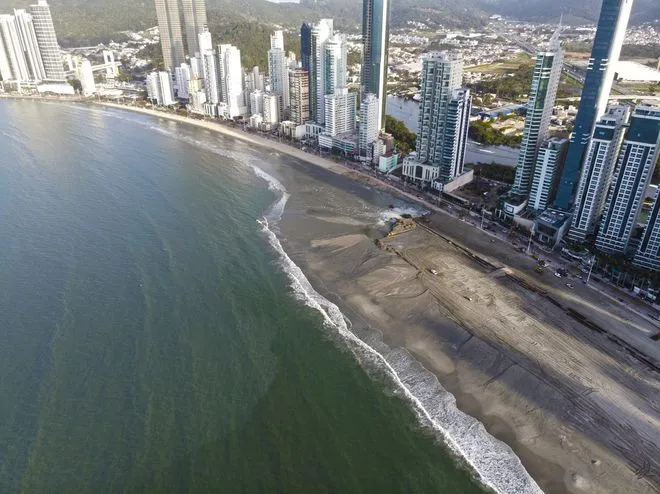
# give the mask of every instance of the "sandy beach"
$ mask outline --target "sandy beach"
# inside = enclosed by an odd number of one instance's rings
[[[151,110],[103,103],[108,106],[193,125],[293,158],[297,167],[309,163],[320,172],[303,179],[297,176],[284,186],[295,188],[279,227],[284,248],[322,294],[339,306],[352,322],[355,333],[394,350],[405,350],[438,378],[440,384],[455,397],[459,409],[481,421],[488,432],[511,447],[540,487],[547,493],[651,493],[660,490],[660,384],[656,367],[658,346],[647,336],[658,329],[618,304],[581,285],[570,290],[547,272],[543,278],[534,273],[534,260],[513,250],[511,246],[450,216],[436,208],[360,172],[281,143],[232,129],[224,125]],[[386,237],[387,226],[347,212],[361,209],[353,182],[419,203],[435,212],[428,222],[396,237]],[[646,363],[617,340],[617,335],[632,335],[649,353]]]

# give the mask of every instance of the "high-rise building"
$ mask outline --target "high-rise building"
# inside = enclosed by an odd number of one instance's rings
[[[447,113],[445,119],[445,128],[441,155],[439,175],[440,180],[444,182],[450,181],[457,176],[463,174],[464,168],[465,153],[467,142],[469,127],[469,119],[471,111],[472,101],[469,89],[458,89],[453,92],[447,108]]]
[[[222,102],[226,105],[226,118],[232,118],[243,115],[247,112],[243,88],[243,73],[241,61],[241,54],[238,48],[229,44],[222,44],[218,46],[219,66],[220,86]]]
[[[207,18],[207,11],[206,0],[182,0],[183,16],[189,56],[193,56],[197,53],[201,53],[202,49],[199,43],[198,35],[206,29],[208,23]]]
[[[567,210],[571,207],[575,186],[579,179],[585,151],[597,120],[605,111],[612,85],[632,6],[634,0],[603,0],[591,55],[589,59],[579,107],[564,168],[560,181],[555,204],[560,209]]]
[[[660,107],[640,106],[633,112],[620,154],[616,170],[608,194],[596,241],[596,247],[599,251],[614,253],[625,253],[638,218],[642,205],[645,193],[654,171],[656,165],[660,143]],[[652,230],[655,225],[650,225]]]
[[[629,113],[626,106],[614,106],[609,108],[607,113],[601,117],[595,127],[593,135],[588,147],[575,201],[575,206],[570,230],[567,238],[577,242],[584,242],[594,234],[602,213],[607,193],[610,186]]]
[[[191,56],[198,54],[202,54],[208,51],[213,50],[212,36],[208,28],[204,27],[200,31],[197,36],[197,50]]]
[[[324,79],[323,86],[325,95],[330,95],[335,93],[337,89],[343,88],[347,86],[347,44],[345,35],[335,34],[325,43],[324,70]]]
[[[247,76],[247,81],[246,86],[248,91],[251,92],[257,90],[264,91],[264,76],[260,72],[259,66],[254,66]]]
[[[304,69],[297,69],[292,71],[289,76],[290,88],[290,114],[289,119],[299,125],[303,125],[310,119],[309,102],[309,73]]]
[[[281,96],[273,93],[264,93],[263,98],[263,124],[265,125],[270,129],[274,128],[280,121],[280,116]]]
[[[96,91],[96,87],[91,62],[87,59],[83,59],[78,69],[80,82],[82,89],[82,95],[86,97],[93,95]]]
[[[324,113],[325,109],[325,96],[326,94],[324,86],[325,80],[325,47],[327,40],[334,34],[333,19],[321,19],[318,23],[312,26],[311,35],[311,60],[310,83],[310,104],[311,118],[321,125],[324,125],[325,121]]]
[[[201,55],[204,84],[204,88],[206,96],[206,103],[214,105],[219,104],[221,100],[218,61],[215,50],[205,50]]]
[[[325,122],[326,134],[332,136],[353,132],[355,130],[357,94],[353,92],[348,92],[348,88],[339,88],[335,93],[325,96],[325,112],[326,124]]]
[[[650,212],[645,224],[641,240],[634,258],[634,264],[638,267],[660,271],[660,196],[657,190],[656,192]]]
[[[313,25],[304,21],[301,27],[300,33],[301,41],[300,51],[301,67],[309,73],[311,74],[312,70],[312,33]]]
[[[417,142],[416,149],[419,160],[430,164],[439,165],[441,156],[447,110],[453,93],[460,88],[462,80],[462,66],[460,56],[456,54],[450,54],[446,52],[434,52],[425,57],[423,63],[421,89],[421,99],[419,109]]]
[[[45,71],[45,80],[56,82],[63,82],[66,80],[61,53],[53,23],[49,5],[46,0],[38,0],[37,4],[30,5],[29,9],[34,25],[34,30],[43,62],[43,66]]]
[[[380,100],[375,94],[369,93],[363,97],[360,107],[359,139],[358,143],[359,157],[365,161],[371,161],[373,157],[373,148],[374,142],[378,139],[380,128],[379,116],[380,108]]]
[[[462,75],[462,66],[459,54],[443,52],[433,52],[424,57],[422,70],[421,99],[419,109],[416,152],[404,161],[403,176],[418,182],[430,183],[437,179],[446,183],[462,173],[463,169],[471,103],[470,91],[461,89]]]
[[[259,90],[253,90],[249,95],[249,111],[250,115],[263,115],[264,107],[263,99],[264,95],[263,91]]]
[[[568,146],[568,140],[559,138],[553,137],[543,143],[537,154],[537,160],[534,169],[534,174],[531,189],[529,195],[528,207],[537,212],[543,212],[551,205],[555,195],[558,181],[565,158]]]
[[[171,70],[185,62],[185,53],[183,41],[181,22],[181,15],[179,7],[179,0],[155,0],[156,11],[157,17],[164,64],[166,69]]]
[[[9,58],[8,48],[4,40],[1,27],[0,25],[0,79],[5,82],[14,80],[13,71],[10,63]]]
[[[280,29],[271,34],[270,41],[271,47],[268,53],[268,65],[270,80],[270,92],[280,95],[280,99],[282,106],[280,114],[288,113],[289,105],[289,89],[288,62],[284,48],[283,37],[283,33]]]
[[[27,82],[31,80],[31,75],[22,45],[20,36],[15,17],[13,15],[0,15],[0,37],[2,38],[7,57],[8,67],[3,74],[3,80],[8,81]]]
[[[36,75],[33,70],[34,64],[29,64],[25,44],[30,43],[33,45],[29,51],[36,49],[39,53],[36,40],[29,35],[29,30],[25,29],[25,24],[29,24],[25,18],[23,20],[24,27],[22,30],[19,25],[19,19],[14,15],[0,15],[0,35],[6,57],[6,66],[2,68],[2,77],[4,81],[14,81],[20,83],[32,83],[37,82]],[[41,74],[43,77],[43,65],[41,65]],[[25,14],[26,19],[30,17],[29,14]]]
[[[386,105],[388,61],[389,32],[390,18],[390,0],[363,0],[362,38],[363,42],[363,58],[361,79],[362,83],[362,94],[373,93],[380,99],[380,107],[378,116],[379,128],[384,129],[384,118]]]
[[[184,63],[175,69],[176,96],[180,99],[189,99],[189,85],[191,78],[191,73],[190,66]]]
[[[173,105],[175,102],[172,84],[171,74],[166,71],[154,71],[147,76],[147,87],[148,97],[158,105],[167,106]]]
[[[14,9],[14,15],[16,26],[19,36],[22,51],[25,57],[27,63],[31,81],[42,81],[46,79],[46,73],[40,48],[37,39],[32,15],[21,9]],[[62,80],[64,80],[63,71],[63,67],[59,67],[62,74]],[[57,50],[59,55],[59,46]]]
[[[540,146],[548,138],[548,130],[561,74],[563,59],[563,53],[559,41],[559,30],[557,30],[551,39],[546,50],[538,53],[532,78],[532,83],[527,104],[523,136],[520,148],[514,183],[512,190],[516,194],[525,195],[529,193]]]

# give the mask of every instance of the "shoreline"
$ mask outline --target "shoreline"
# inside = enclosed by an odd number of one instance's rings
[[[305,297],[320,298],[325,301],[320,303],[316,300],[306,304],[321,312],[324,318],[338,328],[340,337],[348,340],[349,347],[356,346],[370,353],[387,366],[383,369],[388,374],[393,386],[400,387],[404,395],[404,399],[418,416],[422,427],[430,427],[441,441],[443,447],[454,457],[458,465],[468,469],[480,485],[488,492],[531,494],[543,492],[527,470],[522,460],[511,448],[507,441],[502,441],[486,431],[480,417],[471,415],[456,407],[454,412],[462,416],[482,432],[473,432],[474,436],[486,450],[497,458],[496,465],[488,465],[489,461],[484,461],[481,466],[487,471],[481,470],[475,462],[479,463],[479,455],[483,450],[479,448],[478,452],[465,450],[465,445],[437,420],[429,410],[435,403],[424,403],[402,380],[400,375],[385,357],[349,329],[345,328],[332,317],[334,303],[315,290],[312,284],[307,280],[309,276],[291,260],[290,255],[282,246],[273,248],[282,255],[297,268],[308,286],[305,292]],[[397,195],[436,212],[448,215],[444,210],[413,195],[400,190],[360,171],[350,169],[322,157],[310,154],[284,143],[266,141],[262,138],[231,129],[219,123],[187,118],[179,115],[163,114],[155,110],[127,107],[115,104],[101,103],[99,105],[113,108],[134,110],[139,113],[174,121],[189,124],[265,148],[264,152],[274,150],[362,184],[366,184]],[[438,375],[432,372],[422,359],[417,358],[407,351],[411,366],[420,366],[423,372],[436,381],[440,393],[448,395],[450,401],[457,401],[455,396],[443,387]],[[497,468],[502,468],[510,474],[506,481],[498,480]],[[334,306],[336,310],[343,312],[343,308]],[[279,244],[280,240],[275,237],[275,243]],[[295,276],[289,272],[287,276]],[[508,490],[514,486],[516,490]]]
[[[110,103],[101,103],[93,102],[93,104],[136,112],[155,117],[189,124],[228,136],[258,146],[266,151],[275,151],[306,162],[351,180],[355,180],[363,184],[375,187],[411,201],[437,213],[442,213],[444,218],[455,218],[442,209],[415,196],[374,178],[366,173],[348,168],[325,158],[302,151],[286,144],[231,129],[223,124],[187,118],[183,116],[145,109]],[[458,403],[470,413],[474,412],[474,417],[487,427],[492,434],[513,448],[527,470],[530,465],[535,463],[534,470],[544,469],[556,475],[560,468],[567,476],[570,472],[558,465],[550,464],[546,458],[537,455],[530,445],[519,439],[514,429],[522,425],[513,423],[491,413],[477,400],[470,402],[474,397],[474,390],[463,390],[465,384],[438,370],[434,356],[413,351],[414,358],[439,379],[441,384],[454,394]],[[607,492],[604,490],[582,489],[579,484],[569,492]],[[384,338],[387,343],[398,343],[396,334],[391,332]],[[352,311],[359,311],[359,304],[353,304],[340,294],[340,298],[351,306]],[[312,278],[321,279],[326,286],[323,276],[316,272]],[[530,449],[529,454],[521,454],[523,448]],[[447,379],[452,379],[451,387],[446,385]],[[492,428],[500,430],[499,434],[492,433]],[[370,321],[367,313],[360,316]],[[79,102],[75,100],[58,100],[54,101]],[[307,261],[308,266],[314,271],[312,263]],[[562,484],[567,480],[555,479]],[[477,232],[466,232],[467,236]],[[43,98],[27,98],[41,100]],[[374,327],[378,327],[377,319]],[[408,348],[404,342],[403,347]],[[498,427],[498,421],[502,422]]]
[[[538,417],[527,417],[536,408],[530,401],[517,395],[528,387],[537,387],[537,376],[533,374],[520,378],[525,384],[499,386],[498,394],[487,396],[486,389],[475,391],[470,381],[478,379],[480,363],[476,361],[465,362],[465,356],[420,349],[420,340],[425,343],[429,337],[442,338],[434,328],[423,336],[418,335],[411,341],[399,341],[399,330],[383,330],[383,342],[394,348],[402,347],[446,388],[460,407],[470,413],[496,438],[513,449],[524,469],[530,471],[546,492],[622,492],[634,482],[641,493],[652,484],[656,469],[651,467],[649,482],[639,474],[646,466],[632,467],[630,463],[617,456],[615,444],[604,448],[582,433],[587,424],[580,424],[577,429],[572,428],[570,418],[562,415],[555,408],[567,397],[560,392],[549,407],[558,416],[551,427],[539,424]],[[469,239],[480,235],[490,239],[490,234],[466,227],[457,219],[441,208],[362,172],[295,148],[288,144],[269,140],[232,129],[220,123],[196,120],[146,109],[135,109],[140,113],[193,125],[258,146],[266,151],[275,151],[303,161],[340,176],[393,194],[440,214],[443,222],[432,225],[437,232],[442,232],[464,248],[475,251]],[[349,307],[380,331],[380,321],[373,314],[374,306],[363,307],[364,289],[359,289],[358,304],[351,300],[352,293],[342,293],[340,286],[329,286],[331,291],[339,295],[340,306]],[[454,360],[454,367],[468,365],[469,381],[445,372],[442,365],[438,366],[438,358],[443,353],[442,359]],[[318,271],[318,265],[324,262],[322,258],[315,263],[305,259],[308,270],[327,288],[329,276]],[[453,305],[451,300],[438,297],[439,301],[448,309],[452,319],[454,310],[462,316],[460,307]],[[499,265],[512,264],[508,256],[490,258],[488,253],[480,252],[482,256]],[[446,222],[455,223],[461,231],[460,235],[442,230]],[[478,328],[468,324],[471,336],[478,335]],[[355,279],[352,273],[346,273],[341,283]],[[135,110],[121,105],[105,104],[111,108]],[[572,448],[566,448],[567,425]],[[505,358],[515,362],[516,356],[504,352]],[[545,436],[530,440],[529,428],[537,431],[531,436]],[[602,479],[605,466],[612,472]],[[303,260],[292,255],[297,265]],[[599,293],[585,287],[591,294]],[[614,421],[610,427],[618,427]],[[529,258],[521,256],[527,263]],[[521,426],[525,432],[520,433]]]

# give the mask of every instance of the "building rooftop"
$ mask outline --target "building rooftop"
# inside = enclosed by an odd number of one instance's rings
[[[551,208],[546,210],[542,214],[537,217],[537,221],[550,225],[556,228],[561,227],[564,223],[570,219],[571,215],[567,212]]]

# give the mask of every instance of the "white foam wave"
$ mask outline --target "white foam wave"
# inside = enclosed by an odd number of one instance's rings
[[[350,323],[337,306],[322,296],[315,290],[302,271],[289,257],[270,224],[279,221],[289,196],[280,182],[253,164],[254,173],[267,182],[270,190],[279,192],[280,196],[266,216],[258,221],[271,246],[279,255],[282,268],[289,278],[294,295],[301,301],[321,314],[326,325],[338,333],[363,365],[372,366],[383,371],[411,405],[421,423],[431,427],[437,432],[452,452],[467,462],[481,483],[499,493],[532,494],[543,493],[527,472],[514,452],[505,444],[491,436],[480,422],[458,410],[454,396],[442,387],[435,376],[424,368],[403,349],[390,350],[383,343],[374,346],[384,347],[381,353],[361,339],[350,330]],[[390,210],[401,215],[400,211]],[[408,214],[420,214],[416,211]]]
[[[278,180],[251,163],[255,174],[267,182],[269,189],[279,195],[264,217],[258,221],[269,243],[279,256],[282,268],[289,278],[294,295],[301,301],[321,314],[327,327],[335,331],[345,342],[360,363],[368,368],[382,370],[411,405],[421,424],[432,427],[451,451],[468,463],[480,481],[498,493],[527,494],[543,493],[524,468],[515,454],[508,446],[491,436],[477,420],[458,410],[454,397],[441,386],[436,377],[425,369],[403,349],[389,349],[384,343],[376,341],[369,345],[351,331],[351,322],[343,314],[337,306],[316,292],[302,271],[290,258],[283,248],[274,230],[274,226],[281,218],[289,196],[285,188]],[[228,150],[191,137],[171,132],[158,126],[149,126],[154,130],[216,153],[233,158],[242,163],[248,163],[254,159],[248,155]],[[422,208],[411,206],[382,211],[380,217],[383,222],[403,214],[419,215],[425,213]],[[141,121],[135,123],[146,124]]]
[[[402,215],[407,214],[414,216],[421,216],[429,213],[427,209],[418,206],[410,205],[405,206],[399,206],[387,209],[379,212],[378,217],[378,225],[384,225],[391,222],[392,220],[399,219]]]

